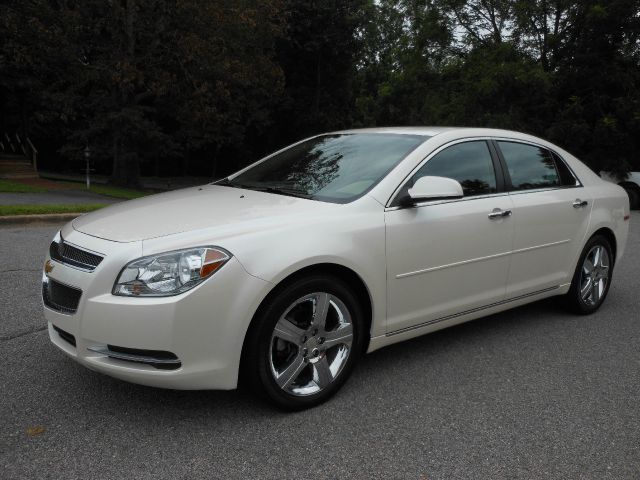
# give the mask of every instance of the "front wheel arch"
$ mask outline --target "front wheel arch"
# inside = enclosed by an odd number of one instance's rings
[[[370,292],[365,283],[357,273],[351,269],[342,265],[331,263],[322,263],[308,266],[300,269],[290,274],[273,287],[269,293],[265,296],[256,310],[248,327],[245,332],[241,354],[240,369],[240,378],[246,369],[245,360],[247,357],[246,347],[248,338],[250,333],[259,319],[266,305],[276,296],[288,286],[300,278],[315,275],[325,275],[342,279],[349,285],[357,299],[359,304],[362,309],[364,318],[364,331],[368,333],[363,340],[363,354],[367,351],[370,341],[373,313],[373,306]]]
[[[266,298],[246,334],[242,355],[239,387],[254,392],[278,407],[288,410],[297,410],[315,406],[327,400],[339,390],[349,377],[364,350],[363,345],[367,332],[362,308],[352,288],[341,278],[317,274],[296,276],[293,281],[283,284],[283,288],[274,289],[274,295]],[[325,312],[317,317],[317,312]]]

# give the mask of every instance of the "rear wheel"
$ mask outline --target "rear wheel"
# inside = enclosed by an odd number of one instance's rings
[[[362,311],[356,297],[340,279],[316,276],[299,279],[283,289],[265,305],[248,335],[244,363],[246,373],[253,386],[279,407],[292,410],[312,407],[326,400],[340,388],[350,374],[362,349],[363,325]]]
[[[603,303],[609,290],[613,268],[614,260],[611,246],[607,238],[601,235],[596,235],[587,242],[582,253],[574,274],[571,287],[566,296],[566,304],[574,311],[581,314],[587,314],[595,312]]]

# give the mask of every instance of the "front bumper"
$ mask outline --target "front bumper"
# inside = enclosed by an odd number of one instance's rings
[[[173,297],[139,298],[115,296],[110,293],[114,282],[123,265],[135,258],[142,256],[142,242],[120,243],[96,238],[71,229],[68,225],[62,233],[65,240],[80,247],[104,254],[104,259],[93,272],[86,272],[52,260],[54,267],[47,275],[50,279],[83,290],[77,310],[74,314],[65,314],[44,306],[51,341],[71,358],[91,369],[127,381],[151,386],[178,389],[232,389],[236,387],[242,346],[247,328],[260,301],[269,289],[270,284],[248,274],[234,257],[210,278],[190,291]],[[125,355],[109,355],[109,346],[121,352],[170,352],[179,360],[163,367],[147,362],[135,361],[136,355],[127,360]]]

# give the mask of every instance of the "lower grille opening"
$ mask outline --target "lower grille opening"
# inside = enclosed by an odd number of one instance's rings
[[[137,363],[147,364],[158,369],[169,370],[174,370],[181,367],[181,362],[175,354],[167,351],[138,349],[123,347],[112,345],[98,346],[87,348],[91,351],[103,354],[115,359]]]
[[[54,325],[53,327],[54,329],[60,337],[61,338],[73,346],[76,347],[76,341],[75,336],[59,328]]]
[[[42,295],[45,306],[64,314],[74,314],[77,310],[82,293],[80,289],[66,285],[51,279],[43,274],[42,285]]]

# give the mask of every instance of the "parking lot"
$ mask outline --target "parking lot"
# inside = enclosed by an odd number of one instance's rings
[[[57,229],[56,225],[0,226],[0,359],[0,479],[63,478],[67,479],[318,478],[478,479],[483,478],[640,479],[640,213],[633,212],[626,256],[616,267],[608,299],[598,313],[584,318],[564,312],[553,299],[492,316],[384,349],[365,357],[348,383],[331,401],[313,410],[292,414],[282,413],[241,392],[169,391],[128,384],[90,371],[74,363],[49,343],[41,308],[39,291],[43,255]]]

